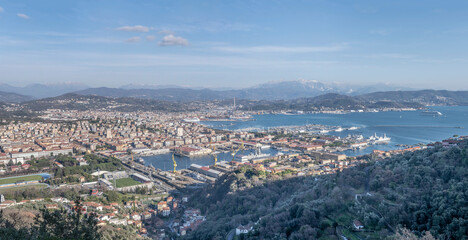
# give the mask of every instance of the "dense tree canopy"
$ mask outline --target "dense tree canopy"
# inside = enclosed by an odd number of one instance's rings
[[[97,221],[93,214],[83,214],[79,211],[75,212],[65,208],[59,210],[51,211],[43,208],[36,217],[34,223],[29,226],[22,226],[16,222],[16,219],[11,214],[8,218],[3,216],[3,211],[0,211],[0,233],[1,239],[69,239],[92,240],[101,238],[101,234],[98,230]]]
[[[417,236],[424,236],[428,234],[441,239],[466,239],[468,235],[468,161],[467,146],[465,142],[458,147],[444,148],[438,147],[396,156],[389,159],[360,165],[332,175],[285,178],[277,175],[268,174],[246,167],[223,177],[212,187],[196,193],[193,197],[194,206],[200,208],[207,216],[207,221],[187,237],[194,239],[224,239],[227,233],[241,224],[255,223],[254,231],[242,237],[256,239],[301,239],[336,238],[339,232],[353,231],[351,225],[354,219],[361,221],[369,235],[378,238],[394,235],[399,227],[408,229]]]

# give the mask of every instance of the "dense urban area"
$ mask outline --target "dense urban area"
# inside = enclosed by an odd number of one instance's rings
[[[381,240],[468,240],[468,1],[406,1],[240,0],[228,1],[158,0],[74,1],[0,0],[0,240]]]
[[[14,238],[33,236],[68,238],[79,235],[84,239],[148,238],[157,239],[243,239],[248,238],[281,239],[327,238],[340,237],[344,239],[374,239],[395,234],[429,234],[451,238],[465,235],[464,228],[449,230],[432,227],[427,218],[417,215],[419,226],[412,223],[411,216],[398,216],[403,199],[412,194],[402,190],[399,182],[389,182],[388,167],[400,158],[420,159],[417,154],[460,154],[461,147],[466,166],[466,145],[463,137],[459,136],[429,145],[403,146],[397,150],[384,151],[374,150],[372,154],[355,157],[347,156],[341,152],[389,142],[389,137],[375,135],[368,138],[356,134],[343,138],[334,136],[333,132],[344,131],[340,126],[308,125],[237,131],[217,130],[202,125],[199,121],[253,121],[252,115],[264,113],[256,111],[243,111],[235,102],[233,106],[220,106],[204,111],[167,112],[119,111],[104,109],[96,111],[86,110],[48,109],[37,112],[37,119],[3,119],[0,126],[0,194],[2,235]],[[146,163],[142,157],[172,153],[172,165],[163,170]],[[184,157],[208,156],[214,160],[209,166],[198,165],[195,157],[189,167],[179,169],[173,155]],[[435,170],[427,169],[420,173],[422,177],[408,176],[410,181],[427,182],[424,174],[435,175]],[[66,224],[73,225],[73,221],[81,222],[78,229],[65,231]],[[403,208],[410,215],[418,209],[410,205]],[[391,108],[366,110],[371,111],[412,110]],[[261,152],[271,148],[279,151],[274,155]],[[219,153],[228,153],[229,158],[218,159]],[[448,182],[454,174],[443,172]],[[293,110],[280,114],[303,114]],[[324,111],[338,113],[344,110],[334,109]],[[440,219],[440,226],[450,223]],[[405,175],[408,169],[399,169]],[[398,178],[408,180],[405,176]]]

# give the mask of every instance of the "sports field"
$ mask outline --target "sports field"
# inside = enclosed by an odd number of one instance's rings
[[[136,185],[142,184],[141,183],[131,178],[119,178],[121,179],[116,179],[116,186],[117,188],[126,187]]]
[[[42,180],[42,176],[38,175],[29,175],[25,176],[14,177],[6,178],[1,178],[0,181],[0,185],[5,184],[15,183],[21,181],[29,181],[38,180]]]

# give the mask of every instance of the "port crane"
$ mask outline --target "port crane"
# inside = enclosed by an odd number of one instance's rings
[[[232,161],[234,161],[235,157],[235,156],[240,150],[244,151],[244,143],[245,142],[241,141],[241,146],[234,151],[233,149],[233,152],[230,154],[233,156]]]
[[[218,158],[217,160],[216,148],[217,147],[213,146],[212,151],[213,151],[212,155],[214,156],[214,166],[216,166],[217,162]]]
[[[174,153],[172,156],[172,157],[174,169],[173,172],[176,173],[176,170],[177,164],[174,157]]]

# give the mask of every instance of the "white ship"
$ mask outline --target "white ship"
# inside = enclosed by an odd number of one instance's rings
[[[425,116],[442,116],[443,114],[441,112],[437,111],[424,111],[420,112],[420,115]]]
[[[262,159],[271,157],[271,155],[270,154],[262,153],[261,152],[259,148],[255,153],[252,153],[248,155],[240,155],[236,156],[236,160],[240,161],[241,162],[247,162],[253,160]]]
[[[200,119],[195,117],[196,118],[189,118],[183,120],[186,122],[200,122]]]
[[[335,132],[342,132],[344,129],[340,127],[338,127],[338,128],[333,131]]]
[[[374,144],[386,144],[390,142],[391,138],[386,136],[385,132],[384,134],[381,138],[381,136],[377,136],[376,132],[375,134],[368,138],[369,142],[369,143]]]
[[[252,116],[250,115],[234,115],[230,116],[230,119],[239,120],[247,120],[252,119]]]

